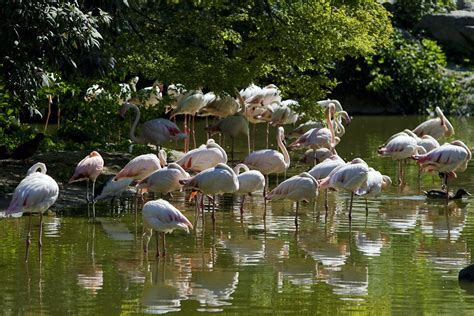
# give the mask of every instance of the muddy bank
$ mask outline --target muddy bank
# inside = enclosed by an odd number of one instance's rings
[[[54,178],[58,183],[60,189],[60,193],[58,199],[51,209],[56,210],[79,207],[85,204],[86,181],[70,184],[66,183],[74,172],[77,163],[90,153],[90,151],[71,151],[47,152],[35,154],[27,163],[9,159],[0,161],[0,210],[7,208],[13,192],[16,187],[19,183],[26,175],[27,170],[36,162],[42,162],[46,164],[48,174]],[[115,174],[127,163],[137,155],[127,153],[109,152],[100,152],[104,160],[104,170],[97,180],[97,185],[103,182],[110,176]],[[178,152],[171,152],[169,158],[173,159],[181,154]]]

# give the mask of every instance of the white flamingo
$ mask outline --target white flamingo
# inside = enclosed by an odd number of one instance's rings
[[[236,193],[242,195],[241,202],[240,210],[241,216],[243,213],[243,208],[246,195],[260,190],[264,190],[265,186],[265,177],[260,171],[256,170],[251,170],[244,164],[240,163],[235,166],[234,170],[237,175],[238,180],[239,184],[239,188]],[[242,168],[244,171],[243,173],[239,173]]]
[[[204,194],[213,196],[212,220],[215,225],[215,195],[227,193],[235,193],[239,188],[239,182],[236,174],[230,167],[223,163],[218,163],[215,167],[207,169],[188,179],[178,181],[183,185],[183,188],[188,188],[200,191]]]
[[[367,180],[369,169],[368,165],[363,160],[359,158],[354,158],[351,162],[336,168],[325,178],[321,180],[320,184],[320,188],[323,189],[332,188],[337,190],[341,189],[351,192],[351,196],[349,212],[349,219],[351,219],[352,206],[354,194],[354,192],[362,186]]]
[[[283,142],[284,138],[284,128],[280,126],[277,132],[277,143],[279,148],[281,152],[272,149],[268,149],[258,150],[253,152],[244,159],[243,163],[251,169],[255,169],[260,171],[263,175],[267,176],[270,174],[278,174],[285,173],[290,165],[290,157],[286,148]],[[267,178],[266,184],[268,187],[268,176]]]
[[[314,201],[318,194],[319,185],[316,179],[307,172],[303,172],[284,181],[266,195],[265,198],[269,200],[289,199],[290,200],[296,202],[296,207],[295,222],[296,230],[298,227],[298,219],[299,201]]]
[[[161,233],[163,245],[162,248],[162,256],[166,256],[166,247],[165,234],[171,232],[176,229],[181,229],[189,233],[189,229],[193,229],[193,226],[189,220],[176,208],[167,201],[162,199],[151,201],[144,204],[142,212],[143,222],[145,230],[143,236],[146,241],[144,239],[144,252],[148,253],[148,245],[154,230],[157,232],[156,237],[156,245],[157,249],[156,253],[156,257],[160,257],[158,233]]]
[[[36,163],[28,170],[27,175],[18,185],[15,189],[9,206],[4,213],[4,216],[9,216],[11,215],[15,217],[21,216],[23,212],[29,212],[28,232],[26,242],[26,250],[25,261],[28,261],[28,253],[31,242],[31,217],[32,213],[40,213],[40,222],[38,238],[38,245],[41,250],[42,244],[42,235],[43,213],[47,211],[57,200],[59,193],[59,188],[57,183],[53,178],[46,174],[47,169],[44,163]]]
[[[164,143],[169,141],[185,139],[187,135],[181,132],[176,124],[166,119],[160,118],[147,121],[143,124],[140,135],[138,137],[135,133],[140,117],[140,111],[138,107],[131,103],[126,102],[121,105],[120,116],[123,118],[126,112],[131,108],[137,113],[133,124],[130,130],[130,139],[136,143],[143,144],[151,144],[155,145],[159,148]]]
[[[454,134],[454,129],[452,125],[439,107],[436,107],[435,110],[438,116],[437,118],[433,118],[419,124],[413,131],[413,132],[420,137],[424,135],[430,135],[436,139],[443,137],[448,137]]]
[[[324,148],[319,148],[315,150],[313,149],[309,149],[301,156],[300,161],[301,162],[305,164],[317,165],[333,155],[332,151],[330,149]]]
[[[134,158],[129,162],[117,173],[113,179],[116,181],[123,178],[130,178],[136,180],[140,180],[146,177],[155,171],[161,169],[162,166],[166,165],[165,155],[161,154],[164,151],[160,151],[160,158],[154,154],[146,154],[138,156]]]
[[[219,163],[227,163],[227,154],[224,149],[220,146],[211,138],[207,140],[206,144],[199,147],[188,152],[182,157],[175,162],[186,170],[195,171],[199,172],[204,170],[215,166]]]
[[[383,175],[378,171],[370,167],[368,172],[367,179],[355,192],[356,195],[365,197],[366,205],[366,217],[368,214],[368,208],[367,197],[376,197],[381,194],[381,192],[389,187],[392,183],[391,179],[388,175]]]

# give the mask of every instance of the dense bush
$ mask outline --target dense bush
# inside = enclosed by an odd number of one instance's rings
[[[435,106],[439,106],[447,112],[452,112],[456,110],[460,89],[455,79],[448,74],[445,69],[446,63],[446,57],[442,50],[434,41],[426,39],[419,41],[405,37],[398,31],[394,37],[392,46],[382,50],[380,54],[368,60],[371,80],[367,87],[369,91],[375,92],[383,96],[393,106],[400,107],[406,113],[422,113],[433,110]]]
[[[400,27],[411,28],[419,22],[422,17],[428,14],[440,12],[455,9],[454,1],[450,0],[397,0],[393,5],[392,9],[393,17],[393,21],[395,25]]]

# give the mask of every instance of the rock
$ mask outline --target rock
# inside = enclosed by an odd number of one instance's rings
[[[456,3],[457,10],[461,10],[474,11],[474,3],[470,0],[457,0]]]
[[[463,56],[473,56],[474,48],[474,12],[470,11],[459,10],[448,13],[427,15],[423,17],[416,27],[418,29],[425,30],[427,34],[447,49]]]
[[[459,273],[458,278],[459,281],[466,281],[473,282],[474,280],[474,264],[472,264],[467,267],[463,268]]]

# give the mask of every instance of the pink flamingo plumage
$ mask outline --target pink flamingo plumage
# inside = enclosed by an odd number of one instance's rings
[[[383,175],[378,171],[372,168],[369,168],[367,179],[354,193],[359,196],[364,196],[366,201],[366,215],[368,215],[368,208],[367,197],[375,197],[379,195],[382,191],[386,189],[390,186],[392,182],[390,177],[386,175]]]
[[[470,149],[460,140],[456,140],[450,143],[446,143],[439,147],[425,154],[419,155],[413,155],[413,157],[421,167],[422,172],[426,172],[437,171],[444,174],[444,184],[447,193],[448,191],[448,179],[457,177],[455,171],[466,171],[468,163],[471,160],[472,156]]]
[[[242,195],[240,210],[240,213],[243,214],[243,208],[245,196],[259,190],[264,190],[265,186],[265,177],[260,171],[256,170],[251,170],[244,164],[240,163],[235,166],[234,170],[237,175],[239,186],[237,193]],[[243,173],[239,173],[242,168],[244,171]]]
[[[156,257],[160,257],[158,234],[161,232],[163,244],[162,255],[166,256],[166,249],[165,234],[171,232],[176,229],[181,229],[189,233],[189,229],[193,229],[193,226],[189,220],[176,208],[167,201],[162,199],[151,201],[144,204],[142,212],[143,222],[145,230],[143,236],[147,239],[144,243],[144,252],[148,252],[148,244],[152,236],[154,230],[157,232],[156,237],[156,247],[157,245]]]
[[[123,178],[131,178],[136,180],[140,180],[146,177],[155,171],[161,169],[162,165],[166,163],[163,159],[162,155],[160,153],[160,158],[154,154],[144,154],[134,158],[124,166],[124,168],[119,171],[113,179],[116,180]]]
[[[341,166],[337,167],[325,178],[321,180],[320,184],[320,188],[323,189],[332,188],[338,190],[340,189],[352,192],[351,193],[351,197],[349,213],[349,219],[351,219],[352,206],[354,194],[367,180],[369,169],[368,165],[363,160],[359,158],[354,158],[351,162]]]
[[[101,155],[97,151],[93,151],[78,163],[75,170],[73,175],[68,182],[69,184],[75,182],[86,180],[87,182],[86,196],[86,200],[88,203],[93,200],[95,192],[95,183],[98,176],[102,173],[104,166],[104,161]],[[89,198],[89,181],[92,181],[92,196],[93,197]]]
[[[443,137],[448,137],[454,134],[454,129],[452,125],[449,121],[445,116],[440,108],[436,106],[435,110],[438,116],[437,118],[433,118],[419,124],[413,131],[417,136],[421,137],[424,135],[430,135],[436,139]]]
[[[29,216],[28,231],[26,243],[26,252],[25,261],[28,261],[28,252],[31,241],[31,217],[32,213],[36,212],[40,214],[40,223],[38,243],[41,250],[42,244],[42,233],[43,213],[47,211],[57,200],[59,193],[59,188],[57,183],[53,178],[46,174],[46,166],[42,163],[37,163],[28,170],[27,175],[18,185],[15,189],[12,199],[7,209],[4,214],[6,216],[21,216],[23,212],[29,212]]]
[[[211,138],[207,140],[206,144],[199,147],[188,152],[182,157],[175,162],[186,170],[196,171],[199,172],[206,169],[211,168],[215,166],[219,163],[227,163],[227,154],[223,148],[214,141],[215,140]]]
[[[190,176],[181,166],[175,163],[171,163],[167,165],[167,166],[156,171],[147,177],[139,181],[137,185],[138,189],[144,190],[143,189],[154,192],[165,194],[170,193],[174,191],[180,190],[182,186],[179,182],[179,180],[188,179]]]

